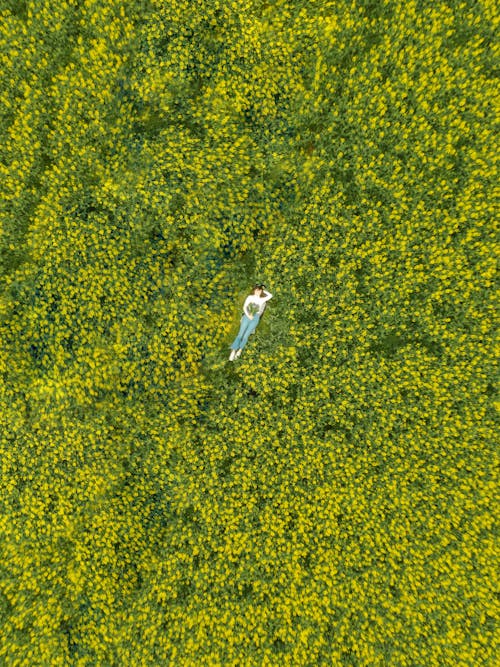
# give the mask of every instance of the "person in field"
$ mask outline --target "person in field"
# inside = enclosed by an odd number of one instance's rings
[[[265,285],[261,284],[255,284],[251,292],[246,298],[243,307],[243,313],[238,334],[230,347],[231,351],[228,361],[233,361],[238,358],[248,341],[249,336],[254,332],[259,322],[268,301],[272,298],[272,294],[266,290]]]

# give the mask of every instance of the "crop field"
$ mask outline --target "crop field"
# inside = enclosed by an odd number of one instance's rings
[[[498,662],[498,340],[498,5],[487,0],[0,0],[0,664],[9,667],[494,667]],[[239,360],[227,361],[246,297],[255,282],[263,282],[274,295]]]

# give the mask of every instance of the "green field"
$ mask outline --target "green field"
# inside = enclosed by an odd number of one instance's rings
[[[498,415],[496,334],[498,305],[498,11],[493,0],[269,0],[0,0],[0,664],[8,666],[199,667],[495,667],[498,636]],[[273,294],[262,320],[238,361],[228,363],[229,347],[238,330],[243,301],[255,281],[264,282]]]

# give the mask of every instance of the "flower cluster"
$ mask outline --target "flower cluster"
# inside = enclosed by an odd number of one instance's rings
[[[210,0],[9,0],[0,7],[0,190],[0,536],[0,663],[10,665],[344,666],[464,667],[494,664],[494,629],[499,610],[491,588],[498,568],[495,558],[495,305],[496,233],[495,32],[499,20],[492,0],[316,0],[312,1]],[[245,298],[258,276],[274,294],[252,339],[236,363],[226,362]]]

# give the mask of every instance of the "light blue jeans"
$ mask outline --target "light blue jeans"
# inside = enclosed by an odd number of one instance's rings
[[[256,328],[258,324],[260,319],[260,315],[256,314],[251,321],[244,313],[241,319],[240,329],[237,336],[231,345],[231,349],[235,350],[244,348],[248,341],[249,336],[253,333]]]

